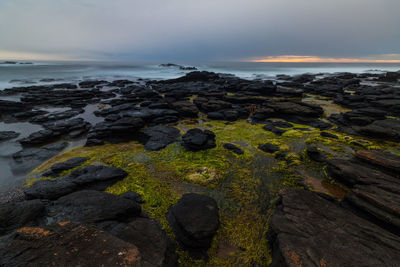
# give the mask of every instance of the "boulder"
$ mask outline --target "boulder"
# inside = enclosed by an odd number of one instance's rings
[[[206,259],[207,257],[206,252],[210,247],[213,236],[216,234],[219,226],[219,215],[217,203],[211,198],[207,196],[192,193],[183,195],[181,199],[169,209],[167,216],[167,220],[173,228],[177,240],[183,249],[187,250],[193,258],[200,259]]]
[[[212,131],[208,130],[203,130],[196,128],[195,129],[191,129],[187,131],[185,135],[184,134],[182,138],[184,147],[188,150],[196,151],[209,149],[212,148],[216,147],[215,139],[215,135]]]
[[[317,193],[298,189],[286,189],[280,193],[280,199],[271,218],[267,235],[272,252],[272,260],[271,267],[292,266],[393,266],[393,262],[400,262],[400,241],[399,237],[357,216]]]
[[[325,162],[327,160],[325,155],[320,151],[316,145],[310,145],[308,146],[307,147],[307,154],[309,158],[315,161],[320,162]]]
[[[277,146],[269,143],[264,143],[266,144],[259,145],[258,148],[263,151],[267,153],[273,153],[278,151],[281,149]]]

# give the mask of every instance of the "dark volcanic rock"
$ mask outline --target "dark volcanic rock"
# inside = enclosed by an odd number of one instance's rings
[[[325,162],[326,160],[326,156],[319,150],[317,146],[313,145],[309,145],[308,147],[307,145],[307,154],[309,158],[315,161],[320,162]]]
[[[26,148],[14,154],[13,153],[13,157],[14,161],[12,165],[13,172],[16,173],[24,172],[28,170],[32,169],[40,164],[44,161],[56,155],[68,146],[68,143],[64,142],[62,143],[53,144],[38,148]]]
[[[131,244],[100,230],[93,227],[70,223],[70,221],[41,227],[26,227],[22,228],[10,235],[0,238],[0,266],[51,266],[55,265],[60,266],[142,266],[142,261],[140,253],[135,245]]]
[[[26,201],[11,203],[0,204],[0,234],[3,234],[8,231],[13,230],[26,225],[36,220],[40,216],[41,216],[44,210],[44,206],[40,200],[32,200],[30,201]]]
[[[208,112],[212,112],[219,111],[224,109],[228,109],[232,107],[232,105],[231,103],[220,100],[208,100],[207,102],[199,104],[200,108],[205,111]],[[196,104],[196,99],[195,102]]]
[[[284,128],[292,128],[293,126],[292,124],[284,121],[268,121],[268,124],[270,124],[275,127]]]
[[[69,194],[60,198],[47,208],[47,216],[52,218],[50,219],[55,222],[69,221],[82,223],[86,224],[100,222],[108,220],[122,220],[125,218],[134,217],[139,215],[141,211],[141,207],[136,201],[129,199],[120,197],[104,192],[89,190],[84,190]]]
[[[207,258],[206,252],[209,248],[213,237],[216,233],[219,226],[219,216],[217,203],[212,198],[202,195],[192,193],[183,195],[181,199],[173,206],[168,210],[167,218],[174,230],[177,240],[184,249],[189,251],[190,255],[194,258]]]
[[[348,185],[351,189],[352,193],[345,197],[345,203],[350,205],[356,212],[359,211],[371,218],[380,222],[380,226],[389,229],[394,232],[400,234],[400,180],[396,178],[368,166],[346,160],[337,159],[328,161],[327,173],[334,179],[344,184]]]
[[[140,140],[144,145],[144,149],[151,151],[157,151],[162,149],[178,140],[180,136],[180,131],[176,128],[169,126],[154,126],[144,129],[142,129],[139,134],[140,134]]]
[[[360,127],[354,126],[353,128],[356,132],[357,133],[366,136],[381,139],[385,139],[393,141],[400,141],[400,120],[392,119],[386,119],[384,120],[378,120],[366,126]]]
[[[268,143],[264,143],[266,144],[259,145],[258,148],[263,151],[268,153],[272,153],[276,152],[280,150],[278,146]]]
[[[101,141],[107,141],[115,143],[133,140],[137,138],[138,131],[144,126],[143,120],[139,118],[126,117],[113,122],[102,122],[95,125],[89,132],[87,136],[87,142],[86,146],[90,146],[94,144],[101,144]]]
[[[271,108],[278,114],[282,117],[285,118],[285,116],[298,116],[315,118],[320,117],[323,113],[323,109],[320,107],[316,105],[312,105],[301,102],[291,101],[278,101],[276,102],[271,102],[266,105],[270,108]]]
[[[274,134],[281,135],[287,131],[282,129],[277,128],[271,124],[267,124],[263,126],[263,128],[264,130],[273,132]]]
[[[67,139],[73,139],[78,137],[86,133],[91,127],[90,123],[86,122],[81,118],[77,118],[65,121],[49,122],[43,125],[45,129],[37,132],[33,133],[27,137],[18,141],[24,146],[29,146],[45,144],[64,136],[66,140]]]
[[[323,137],[324,137],[336,139],[338,139],[338,136],[330,133],[328,132],[324,132],[324,131],[319,134]]]
[[[394,266],[400,261],[400,239],[396,236],[340,207],[333,202],[329,201],[313,192],[297,189],[288,189],[280,193],[280,198],[275,211],[271,218],[268,233],[269,242],[272,249],[272,267],[291,266]]]
[[[179,101],[173,103],[172,106],[182,117],[196,118],[198,117],[198,113],[199,111],[196,105],[189,101]]]
[[[400,72],[387,72],[384,76],[380,77],[381,82],[382,81],[389,82],[397,82],[400,78]]]
[[[186,134],[182,136],[183,144],[186,149],[196,151],[200,150],[204,150],[216,147],[215,139],[215,135],[212,131],[208,130],[203,130],[196,128],[195,129],[191,129],[186,132]]]
[[[42,180],[35,183],[24,191],[27,199],[56,199],[77,190],[88,189],[103,190],[116,182],[124,178],[128,175],[124,170],[117,168],[105,166],[92,166],[92,165],[73,171],[70,175],[54,180]]]
[[[177,260],[177,256],[175,253],[175,249],[171,241],[161,227],[160,223],[153,219],[140,217],[138,217],[127,223],[119,223],[113,226],[114,227],[107,231],[125,241],[136,245],[142,255],[144,260],[155,266],[178,266]]]
[[[55,177],[56,177],[62,173],[63,172],[77,167],[81,165],[86,162],[90,158],[80,157],[74,157],[76,158],[72,158],[64,162],[58,163],[55,164],[51,166],[50,170],[49,170],[42,174],[42,176]]]
[[[226,149],[231,151],[235,153],[235,154],[242,155],[244,153],[242,149],[241,149],[237,146],[233,144],[229,143],[224,143],[223,147]]]
[[[374,151],[358,150],[359,151],[355,151],[355,156],[360,160],[375,166],[385,171],[391,172],[393,174],[397,174],[399,177],[400,173],[400,157],[396,155],[389,153],[382,152],[378,151]]]
[[[26,111],[31,109],[30,107],[20,102],[8,101],[4,100],[0,100],[0,117],[1,117],[8,114],[12,114],[14,113]]]
[[[206,81],[211,81],[217,79],[219,79],[219,75],[211,72],[203,71],[193,71],[195,72],[191,72],[182,77],[176,79],[172,79],[164,81],[161,81],[161,83],[173,83],[184,82],[201,81],[205,82]]]
[[[12,131],[1,131],[0,134],[0,142],[3,141],[4,141],[8,140],[13,139],[19,136],[20,134],[16,132]]]
[[[78,110],[69,110],[61,112],[52,113],[48,114],[40,115],[33,117],[30,120],[30,122],[35,123],[40,123],[54,121],[67,119],[79,115],[79,114],[84,112],[84,110],[80,109]]]

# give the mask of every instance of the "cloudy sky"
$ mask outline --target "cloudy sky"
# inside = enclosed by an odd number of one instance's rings
[[[302,60],[306,58],[310,60],[347,60],[400,59],[400,0],[193,0],[0,0],[0,58],[7,59],[16,58],[121,60],[138,61],[208,61],[237,60],[283,60],[287,59]]]

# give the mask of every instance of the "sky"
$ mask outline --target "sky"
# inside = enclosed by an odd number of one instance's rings
[[[400,61],[400,0],[200,0],[20,0],[0,0],[0,59],[86,60],[195,62],[204,61],[259,61],[270,62],[283,61],[292,62],[379,61]]]

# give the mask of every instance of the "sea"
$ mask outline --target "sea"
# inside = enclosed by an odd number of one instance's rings
[[[121,79],[129,79],[133,80],[141,78],[146,79],[167,79],[179,77],[185,75],[188,71],[181,70],[177,67],[161,67],[159,63],[104,62],[91,61],[87,62],[65,61],[42,61],[28,62],[34,64],[18,64],[23,62],[17,62],[17,64],[2,64],[0,60],[0,90],[11,87],[48,84],[66,82],[76,82],[89,79],[99,79],[111,81]],[[297,75],[307,73],[317,74],[318,73],[325,74],[343,72],[361,73],[365,72],[400,71],[400,63],[385,64],[367,63],[268,63],[242,62],[215,62],[213,63],[177,63],[183,66],[193,66],[202,71],[209,71],[234,75],[241,78],[248,79],[273,79],[277,74]]]
[[[103,62],[92,61],[88,62],[64,61],[36,61],[23,64],[28,62],[14,62],[17,64],[4,64],[0,60],[0,90],[13,87],[40,85],[46,85],[58,83],[76,83],[83,80],[94,80],[98,79],[110,81],[124,79],[134,80],[141,79],[164,79],[177,78],[191,71],[182,70],[178,67],[162,67],[159,63]],[[201,71],[209,71],[233,75],[246,79],[275,79],[277,74],[298,75],[306,73],[326,75],[343,72],[360,73],[379,73],[387,71],[400,71],[400,64],[388,64],[330,63],[263,63],[241,62],[213,62],[211,63],[176,63],[182,66],[192,66]],[[24,181],[26,173],[16,173],[11,166],[13,162],[12,154],[22,149],[17,139],[25,137],[34,132],[41,130],[41,126],[26,122],[20,123],[10,123],[0,122],[0,131],[15,131],[21,134],[18,138],[4,142],[0,142],[0,203],[2,194],[9,193],[15,186],[19,186]],[[0,96],[0,100],[18,101],[20,96]],[[93,124],[97,123],[94,116],[88,116],[88,121]]]

